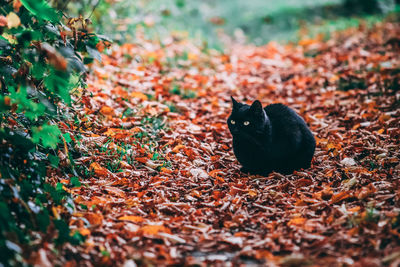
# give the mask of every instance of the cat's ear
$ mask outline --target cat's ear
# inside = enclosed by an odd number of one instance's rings
[[[240,105],[239,101],[238,103],[231,95],[232,105],[233,103],[233,109],[235,109],[239,107]]]
[[[263,114],[263,110],[261,102],[259,100],[255,100],[252,104],[250,108],[250,112],[255,115],[261,115]]]

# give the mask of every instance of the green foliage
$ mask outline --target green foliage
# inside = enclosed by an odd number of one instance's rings
[[[178,38],[189,36],[205,47],[221,50],[223,46],[219,38],[221,30],[231,36],[241,41],[247,39],[256,44],[263,44],[269,41],[298,41],[304,27],[313,25],[317,28],[322,26],[325,33],[332,33],[334,29],[332,23],[338,20],[339,26],[347,25],[356,18],[364,19],[367,14],[372,15],[381,21],[383,17],[379,14],[394,11],[395,5],[395,0],[288,0],[275,1],[255,0],[250,1],[232,0],[198,1],[176,0],[149,0],[113,1],[71,0],[68,7],[71,12],[85,16],[92,14],[93,27],[111,36],[117,41],[123,42],[127,41],[132,42],[138,30],[150,38],[162,40],[164,36],[172,34]],[[325,25],[326,20],[329,25]]]
[[[48,125],[46,124],[40,127],[33,127],[32,130],[33,131],[32,140],[33,142],[37,143],[41,142],[45,148],[46,147],[47,147],[55,149],[57,145],[59,137],[61,133],[57,126],[53,125]]]
[[[54,23],[58,23],[60,18],[59,14],[47,4],[48,3],[42,0],[33,1],[29,0],[21,0],[21,1],[25,8],[38,18],[40,19],[47,20]]]
[[[68,133],[63,135],[57,125],[57,121],[64,119],[62,105],[71,103],[71,89],[85,85],[82,78],[86,69],[84,62],[91,62],[95,59],[100,59],[100,53],[96,48],[105,39],[87,31],[84,18],[69,19],[65,22],[66,26],[61,23],[62,13],[52,8],[45,0],[20,0],[22,6],[14,5],[16,1],[0,0],[0,18],[8,22],[0,24],[0,201],[0,265],[8,266],[25,264],[22,256],[29,257],[33,242],[38,244],[49,235],[57,236],[56,243],[70,242],[76,244],[82,241],[82,236],[78,233],[72,233],[60,214],[53,214],[56,206],[63,207],[63,212],[74,212],[73,202],[60,183],[55,187],[46,182],[46,171],[49,166],[58,167],[60,160],[58,156],[58,148],[63,142],[70,143],[72,140]],[[71,186],[80,186],[79,179],[72,177]]]
[[[394,0],[345,0],[344,4],[347,9],[353,10],[357,10],[357,11],[371,14],[372,13],[382,12],[385,13],[391,11],[395,8],[396,1]]]

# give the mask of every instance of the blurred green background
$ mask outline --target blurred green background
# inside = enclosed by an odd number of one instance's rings
[[[187,35],[212,47],[221,47],[221,35],[229,36],[230,40],[250,42],[259,45],[264,44],[271,40],[280,41],[297,41],[301,37],[299,32],[313,36],[322,32],[328,39],[330,32],[358,25],[361,20],[371,24],[383,19],[389,13],[399,11],[399,0],[250,0],[246,1],[238,0],[132,0],[128,1],[116,0],[88,0],[76,1],[72,0],[65,3],[69,14],[80,15],[90,18],[96,31],[106,35],[118,42],[129,42],[134,41],[134,35],[140,24],[148,38],[162,38],[172,33],[176,35]]]

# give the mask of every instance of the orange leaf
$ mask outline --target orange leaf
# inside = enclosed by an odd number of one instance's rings
[[[13,3],[13,8],[15,12],[19,12],[21,5],[22,7],[22,2],[21,4],[20,0],[14,0]]]
[[[173,170],[163,167],[162,167],[160,171],[163,173],[168,173],[169,174],[173,173]]]
[[[255,258],[258,259],[266,259],[271,261],[272,262],[277,260],[278,256],[274,256],[270,251],[265,249],[260,249],[262,250],[256,250],[255,253]]]
[[[105,189],[108,192],[119,197],[124,198],[125,196],[125,192],[122,190],[118,188],[110,186],[106,186]]]
[[[59,211],[59,207],[57,207],[53,206],[52,209],[53,214],[56,219],[59,219],[60,218]]]
[[[340,192],[332,196],[331,201],[332,205],[333,204],[337,203],[343,200],[351,197],[353,195],[348,191],[343,191],[341,192]]]
[[[144,94],[140,92],[133,92],[129,95],[131,95],[131,97],[136,98],[138,98],[144,101],[148,100],[148,99],[147,95]]]
[[[347,210],[348,212],[352,212],[352,213],[360,211],[360,206],[356,206]]]
[[[91,212],[90,212],[86,214],[85,213],[85,217],[89,222],[90,224],[95,225],[99,225],[101,224],[103,220],[103,216],[100,214],[95,213]]]
[[[106,168],[100,166],[100,164],[96,162],[92,162],[94,163],[91,163],[89,168],[94,171],[96,175],[101,176],[106,176],[110,173],[109,172]]]
[[[208,173],[211,177],[215,178],[219,177],[219,174],[224,172],[221,171],[223,170],[216,169],[214,170],[213,170]]]
[[[381,134],[384,133],[385,129],[382,128],[377,131],[380,135]]]
[[[368,184],[368,185],[361,188],[358,193],[358,199],[362,200],[365,199],[373,194],[377,191],[373,184]]]
[[[4,104],[7,106],[11,106],[11,98],[9,96],[5,96],[4,99]]]
[[[300,40],[298,44],[301,46],[308,46],[314,44],[319,43],[319,41],[314,39],[303,39],[301,40]]]
[[[135,127],[131,129],[131,132],[136,133],[142,132],[142,129],[139,127]]]
[[[161,225],[148,225],[141,227],[139,230],[139,232],[145,235],[155,235],[160,232],[171,233],[170,229],[167,228]]]
[[[256,196],[257,196],[257,191],[253,190],[254,189],[249,189],[248,194],[253,197]]]
[[[66,184],[69,184],[70,180],[66,179],[62,179],[61,178],[60,183]]]
[[[136,223],[145,221],[143,220],[145,219],[139,216],[135,216],[127,215],[128,216],[123,216],[117,219],[119,220],[123,220],[130,221]]]
[[[294,225],[299,226],[303,225],[306,221],[306,218],[300,217],[294,217],[296,218],[292,218],[288,223],[288,225]]]
[[[100,42],[96,44],[96,48],[101,54],[103,52],[105,47],[103,42]]]
[[[138,157],[136,158],[135,159],[135,160],[144,164],[146,163],[148,159],[145,157]]]
[[[300,179],[296,182],[298,188],[299,187],[308,186],[312,184],[313,184],[312,180],[307,178],[304,178]]]
[[[353,236],[358,234],[359,232],[359,227],[355,227],[351,229],[346,233],[350,236]]]
[[[215,169],[217,170],[212,170],[212,171],[208,173],[211,177],[215,178],[217,183],[221,184],[225,182],[225,181],[222,176],[219,175],[221,174],[225,174],[221,171],[223,170]]]
[[[112,137],[115,135],[116,135],[116,131],[120,130],[119,129],[113,128],[108,128],[106,132],[102,133],[107,136]],[[103,106],[102,110],[104,108]]]
[[[185,146],[181,144],[180,144],[176,146],[172,149],[173,154],[174,153],[177,153],[178,152],[183,148],[185,148]]]
[[[91,232],[90,231],[89,229],[85,228],[81,228],[79,231],[80,234],[84,236],[89,236]]]
[[[102,115],[108,115],[110,116],[114,115],[114,109],[108,106],[104,106],[100,109],[100,113],[104,114]]]

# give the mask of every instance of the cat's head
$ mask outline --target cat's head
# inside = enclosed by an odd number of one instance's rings
[[[251,106],[249,105],[237,102],[232,96],[232,112],[227,121],[229,129],[231,133],[234,137],[255,137],[263,135],[269,123],[269,119],[264,110],[261,103],[257,100],[253,102]]]

